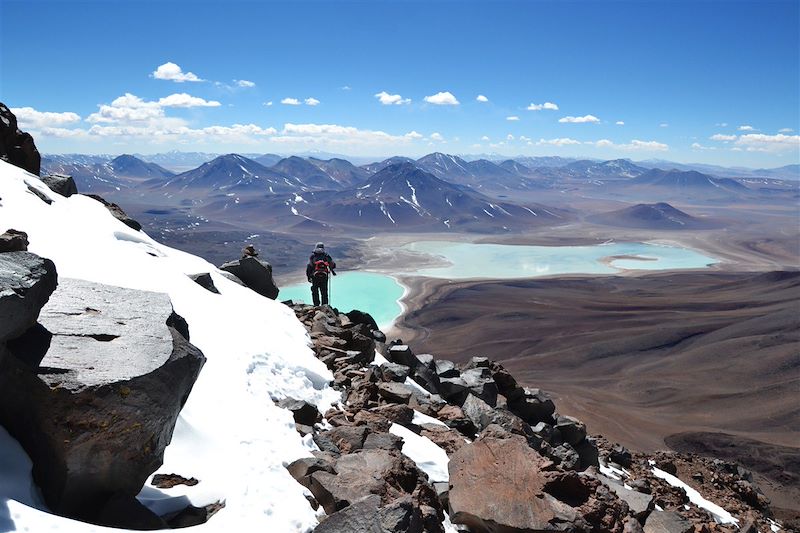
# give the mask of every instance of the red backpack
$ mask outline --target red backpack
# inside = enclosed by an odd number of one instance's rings
[[[323,259],[320,259],[313,262],[314,269],[313,276],[317,278],[327,277],[330,270],[330,266],[328,262]]]

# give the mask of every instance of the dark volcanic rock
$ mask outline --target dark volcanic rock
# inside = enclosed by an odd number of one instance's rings
[[[301,400],[296,400],[290,397],[288,397],[278,402],[278,406],[290,410],[292,413],[296,423],[311,426],[322,421],[322,416],[314,405]]]
[[[272,267],[268,262],[262,261],[255,257],[244,257],[241,259],[223,264],[219,269],[229,272],[237,277],[248,287],[259,294],[274,300],[278,297],[279,290],[273,279],[272,272]]]
[[[39,312],[57,286],[56,268],[52,261],[28,252],[9,252],[0,254],[0,342],[16,338],[36,323]]]
[[[40,178],[51,190],[65,197],[69,197],[78,193],[77,185],[72,177],[68,175],[58,174],[50,174]]]
[[[7,252],[14,252],[27,251],[29,243],[27,233],[13,229],[9,229],[4,233],[0,235],[0,253]]]
[[[149,476],[161,465],[165,447],[169,444],[177,417],[205,360],[203,354],[183,337],[174,325],[178,323],[167,295],[108,286],[63,278],[40,315],[39,321],[52,335],[51,345],[39,367],[33,370],[8,352],[0,353],[0,421],[21,444],[33,461],[33,475],[51,509],[55,512],[88,520],[96,520],[102,503],[115,495],[135,496]]]
[[[208,273],[202,273],[198,274],[194,274],[187,276],[194,281],[199,285],[212,293],[219,294],[219,291],[216,287],[210,274]]]
[[[538,389],[525,388],[523,395],[514,400],[510,398],[508,403],[509,409],[530,424],[535,424],[541,422],[553,423],[553,415],[555,411],[555,406],[552,400]]]
[[[19,130],[16,117],[5,104],[0,103],[0,159],[4,160],[29,172],[38,176],[40,174],[41,156],[34,143],[32,136]]]
[[[100,196],[95,194],[87,194],[86,196],[94,199],[104,205],[114,217],[129,227],[137,231],[141,230],[141,224],[137,221],[128,216],[120,206],[114,203],[109,202]]]

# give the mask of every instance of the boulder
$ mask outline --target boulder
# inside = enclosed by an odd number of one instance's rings
[[[654,496],[628,489],[620,482],[610,478],[602,474],[597,473],[591,476],[597,479],[616,494],[616,496],[627,504],[630,511],[637,520],[643,521],[655,507],[655,500]]]
[[[120,206],[114,203],[109,202],[100,196],[95,194],[87,194],[87,196],[103,204],[112,215],[115,218],[136,231],[140,231],[142,227],[140,223],[128,216]]]
[[[36,323],[40,310],[44,306],[57,284],[56,268],[53,262],[29,252],[7,252],[0,255],[0,343],[18,337]]]
[[[435,368],[437,375],[441,378],[449,378],[458,377],[460,373],[456,366],[452,361],[446,360],[435,360]]]
[[[500,426],[509,432],[521,435],[529,435],[531,432],[530,427],[521,419],[512,413],[503,409],[493,408],[485,402],[476,396],[470,394],[467,398],[462,407],[465,417],[472,422],[479,432],[482,431],[490,425],[495,424]]]
[[[407,377],[408,377],[411,370],[408,366],[387,362],[380,366],[381,375],[384,381],[404,382]]]
[[[465,382],[470,392],[474,395],[481,399],[489,405],[493,407],[497,406],[498,388],[491,376],[491,372],[488,368],[480,367],[470,369],[466,370],[461,373],[461,377]]]
[[[301,400],[296,400],[290,397],[286,397],[278,402],[279,407],[290,410],[296,423],[311,426],[322,421],[322,416],[314,405]]]
[[[353,310],[345,314],[350,321],[355,324],[362,324],[367,326],[370,331],[379,331],[379,327],[374,319],[369,313],[363,312],[359,310]]]
[[[0,103],[0,159],[4,160],[29,172],[38,176],[40,174],[41,156],[34,143],[32,136],[19,130],[16,117],[5,104]]]
[[[324,437],[330,440],[337,448],[341,453],[345,454],[353,452],[362,448],[367,437],[370,432],[369,428],[365,426],[340,426],[321,433],[314,437],[315,442]]]
[[[581,485],[572,488],[569,494],[562,494],[564,483],[558,483],[560,474],[550,471],[554,464],[529,447],[525,438],[513,435],[503,439],[491,437],[481,438],[462,447],[450,457],[449,467],[450,481],[449,501],[451,511],[450,515],[452,523],[464,525],[474,532],[531,532],[569,530],[581,530],[581,518],[574,508],[588,500],[590,492]],[[556,492],[558,497],[548,493],[546,488]],[[565,499],[571,499],[571,504],[565,503]]]
[[[78,194],[78,190],[75,182],[72,176],[60,174],[50,174],[52,175],[47,175],[40,178],[51,190],[65,197],[69,197],[74,194]]]
[[[401,344],[394,344],[396,345],[389,346],[386,353],[386,358],[391,362],[403,365],[413,369],[418,362],[409,346]]]
[[[313,472],[310,477],[309,489],[328,515],[332,514],[372,494],[378,495],[384,505],[404,495],[411,495],[426,484],[426,477],[413,462],[399,452],[379,449],[371,449],[343,455],[337,460],[334,468],[337,474],[321,471]],[[430,491],[435,499],[435,493],[431,487]]]
[[[246,286],[259,294],[274,300],[279,295],[279,290],[273,279],[272,270],[272,266],[267,262],[254,257],[248,256],[241,259],[223,264],[220,269],[231,273],[241,280]]]
[[[388,402],[402,404],[408,404],[410,398],[416,392],[411,387],[402,383],[392,382],[382,382],[377,385],[378,394]]]
[[[655,511],[649,515],[643,527],[644,533],[689,533],[695,530],[691,522],[676,512],[672,511]]]
[[[27,251],[29,243],[27,234],[25,232],[13,229],[10,229],[0,235],[0,253],[7,252],[14,252]]]
[[[586,427],[584,423],[574,417],[566,416],[559,416],[554,427],[559,430],[562,440],[574,447],[586,438]]]
[[[553,423],[553,415],[555,411],[555,406],[552,400],[543,393],[539,389],[525,388],[522,395],[515,398],[508,396],[508,405],[510,410],[527,422],[532,425],[542,422]]]
[[[202,273],[198,274],[192,274],[187,276],[202,287],[209,291],[216,294],[220,294],[214,283],[210,273]]]
[[[107,286],[79,280],[63,279],[40,314],[39,321],[51,336],[49,348],[37,368],[32,369],[6,350],[0,356],[0,421],[20,443],[32,459],[34,479],[41,489],[48,506],[57,513],[86,520],[96,520],[105,502],[114,495],[135,496],[152,473],[162,464],[164,449],[169,444],[177,417],[206,359],[180,332],[185,329],[174,313],[168,295]]]
[[[469,393],[469,389],[466,381],[458,375],[453,377],[442,377],[439,381],[439,394],[450,403],[457,405],[462,405],[466,399]]]
[[[410,498],[399,499],[389,505],[381,507],[381,498],[376,495],[370,495],[327,517],[314,529],[314,533],[420,533],[424,531],[421,511],[414,506]]]

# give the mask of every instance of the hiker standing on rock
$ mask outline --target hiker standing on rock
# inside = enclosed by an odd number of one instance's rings
[[[309,259],[306,269],[307,279],[312,284],[311,289],[314,306],[320,306],[320,292],[322,305],[328,305],[328,286],[329,274],[336,275],[335,269],[336,265],[329,254],[325,251],[324,244],[320,242],[316,244],[314,250]]]

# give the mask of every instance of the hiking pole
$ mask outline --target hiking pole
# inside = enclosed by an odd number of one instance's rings
[[[328,278],[328,296],[329,304],[332,308],[332,273]]]

